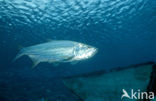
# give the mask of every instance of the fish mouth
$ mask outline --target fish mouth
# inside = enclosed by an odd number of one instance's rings
[[[97,50],[99,49],[94,47],[94,51],[93,55],[97,54],[99,50]]]
[[[94,47],[92,49],[93,51],[91,56],[93,56],[98,52],[98,48]]]

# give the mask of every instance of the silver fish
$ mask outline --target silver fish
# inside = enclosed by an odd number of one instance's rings
[[[30,57],[33,62],[34,63],[32,67],[34,67],[38,65],[41,62],[57,63],[64,62],[70,62],[82,60],[90,58],[95,55],[96,51],[97,53],[97,48],[93,47],[92,46],[77,42],[73,41],[63,40],[55,40],[53,41],[36,45],[28,47],[22,49],[15,58],[14,61],[24,55],[26,55]]]

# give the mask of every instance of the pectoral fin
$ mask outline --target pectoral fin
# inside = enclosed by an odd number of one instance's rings
[[[73,59],[74,56],[70,56],[72,57],[66,57],[61,61],[66,62],[67,62]]]
[[[78,61],[74,61],[69,64],[74,65],[78,63]]]
[[[55,67],[59,66],[59,65],[58,61],[57,63],[53,63],[54,68]]]

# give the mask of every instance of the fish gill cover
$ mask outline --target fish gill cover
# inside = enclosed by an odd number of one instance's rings
[[[119,66],[124,67],[128,65],[141,63],[151,61],[156,61],[156,28],[155,30],[156,22],[156,0],[0,0],[0,65],[1,85],[1,92],[4,98],[6,98],[10,95],[9,90],[4,90],[3,88],[8,88],[12,93],[16,89],[22,92],[30,88],[32,92],[24,92],[27,93],[33,93],[34,99],[36,98],[35,93],[34,95],[37,86],[49,89],[50,84],[55,86],[54,94],[51,94],[51,91],[47,90],[49,95],[57,95],[64,93],[65,87],[63,90],[57,80],[53,80],[53,82],[48,82],[48,78],[59,76],[65,76],[79,74],[97,70],[114,68]],[[95,57],[73,66],[66,64],[60,65],[59,68],[55,67],[50,64],[40,64],[37,69],[32,70],[29,68],[31,65],[30,61],[26,57],[22,60],[18,60],[18,62],[12,63],[11,62],[18,52],[20,46],[25,47],[46,42],[46,41],[50,39],[55,40],[68,40],[80,42],[88,45],[94,46],[98,48],[98,53]],[[16,92],[10,97],[11,101],[17,101],[18,98],[14,97],[20,93]],[[18,88],[18,83],[22,81],[26,81],[24,85],[30,85]],[[57,98],[61,100],[64,96]],[[36,81],[31,77],[37,78]],[[73,99],[71,96],[68,101]],[[12,85],[16,85],[15,89]],[[22,94],[20,98],[23,100]],[[44,99],[43,95],[40,99]],[[42,77],[46,80],[41,80]],[[34,94],[33,91],[33,87],[34,89]],[[33,85],[31,85],[31,81]],[[13,90],[9,88],[13,88]],[[65,99],[62,101],[66,101]]]

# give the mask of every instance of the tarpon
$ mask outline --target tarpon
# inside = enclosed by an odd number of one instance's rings
[[[92,46],[77,42],[73,41],[63,40],[54,40],[49,42],[36,45],[24,48],[18,53],[14,60],[18,59],[19,58],[24,55],[26,55],[30,57],[33,62],[34,63],[32,67],[38,66],[37,65],[41,62],[58,63],[65,62],[69,62],[78,61],[90,58],[97,52],[97,48],[96,48]]]

